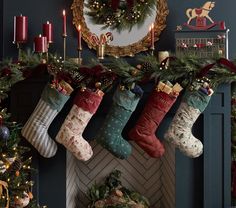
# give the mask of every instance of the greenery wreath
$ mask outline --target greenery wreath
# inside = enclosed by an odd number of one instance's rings
[[[130,31],[134,25],[141,27],[145,21],[146,17],[150,16],[155,10],[156,0],[137,0],[130,4],[128,0],[124,1],[126,0],[114,1],[119,4],[116,7],[113,3],[113,0],[88,0],[85,6],[89,9],[86,13],[90,18],[90,19],[94,24],[105,25],[101,28],[105,29],[108,28],[120,32],[127,29]]]

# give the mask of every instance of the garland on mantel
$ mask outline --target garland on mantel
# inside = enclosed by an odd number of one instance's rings
[[[194,80],[206,77],[210,79],[210,85],[214,88],[223,83],[230,83],[236,81],[236,67],[235,63],[223,58],[219,59],[202,59],[191,57],[187,57],[180,59],[172,57],[168,58],[169,64],[167,64],[167,59],[160,64],[154,56],[148,55],[138,56],[136,61],[139,63],[134,66],[130,64],[124,59],[109,58],[105,63],[101,64],[96,60],[92,60],[90,64],[85,66],[76,63],[72,61],[63,62],[61,57],[50,55],[47,64],[34,54],[22,54],[21,61],[15,62],[9,59],[0,62],[0,100],[4,99],[7,95],[7,93],[15,83],[31,76],[35,73],[42,73],[44,68],[49,74],[53,75],[54,79],[67,81],[75,88],[88,87],[95,90],[98,88],[104,91],[110,88],[115,80],[119,80],[124,87],[130,87],[135,82],[147,82],[151,80],[176,81],[185,86],[189,86]]]

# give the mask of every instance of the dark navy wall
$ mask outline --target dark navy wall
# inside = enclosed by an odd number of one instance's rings
[[[3,0],[0,0],[0,60],[1,60],[3,49],[2,51],[3,45]]]
[[[215,99],[207,110],[205,114],[200,117],[194,126],[194,134],[203,140],[206,145],[204,150],[209,153],[194,160],[186,157],[177,151],[176,184],[176,198],[177,208],[213,208],[229,207],[230,195],[230,188],[229,183],[230,173],[229,164],[230,152],[229,145],[230,129],[225,128],[230,126],[230,118],[229,114],[230,104],[230,91],[229,86],[223,88],[224,93],[221,99]],[[29,17],[29,34],[30,40],[26,47],[32,48],[33,37],[42,32],[42,23],[48,20],[54,22],[54,36],[55,42],[50,49],[52,52],[56,51],[62,54],[62,40],[61,33],[62,29],[61,18],[62,9],[66,8],[69,12],[72,0],[37,0],[2,0],[0,10],[0,22],[2,26],[0,29],[0,55],[4,57],[17,57],[17,52],[16,47],[12,44],[13,36],[13,16],[21,13]],[[65,207],[65,150],[60,147],[60,153],[55,158],[51,159],[36,158],[40,169],[39,184],[39,188],[38,192],[41,202],[53,207],[61,208]],[[173,30],[175,30],[176,26],[186,21],[185,10],[190,7],[199,7],[207,0],[169,0],[168,3],[170,11],[167,22],[167,27],[161,36],[161,40],[156,43],[157,50],[174,50],[175,47]],[[236,28],[234,24],[236,15],[235,12],[236,0],[216,0],[216,7],[210,14],[214,20],[225,20],[227,28],[230,28],[229,42],[230,56],[235,58],[236,54]],[[77,48],[76,31],[72,24],[72,19],[71,14],[68,18],[68,48],[67,52],[68,56],[73,57],[77,56],[76,46]],[[89,58],[95,55],[94,51],[86,49],[86,44],[83,43],[84,48],[83,55]],[[38,100],[36,98],[30,105],[28,101],[27,110],[29,116]],[[169,123],[172,116],[169,116],[163,123],[161,128],[162,134]],[[12,112],[14,108],[17,115],[21,110],[12,103]],[[215,125],[222,128],[217,131],[210,131]],[[220,111],[217,107],[223,100],[225,103]],[[213,157],[218,152],[217,161]],[[208,140],[206,142],[203,137],[207,135]],[[222,140],[222,136],[218,134],[219,130],[222,135],[225,141]],[[175,110],[174,108],[172,114],[174,115]],[[38,98],[41,93],[37,93]],[[210,124],[213,127],[209,128]],[[42,83],[41,87],[45,84]]]
[[[15,47],[12,43],[13,37],[13,16],[21,13],[29,17],[29,34],[30,40],[27,46],[32,48],[33,37],[41,33],[42,33],[42,23],[48,20],[54,22],[55,36],[55,43],[51,46],[51,51],[56,51],[62,54],[62,36],[61,38],[62,29],[61,16],[63,8],[66,8],[69,13],[72,2],[72,0],[42,0],[38,1],[34,0],[23,0],[19,1],[15,0],[0,0],[4,2],[3,8],[4,14],[3,40],[4,39],[2,51],[4,56],[18,55]],[[173,51],[175,46],[173,30],[176,30],[176,25],[180,25],[187,20],[185,13],[186,8],[190,8],[201,7],[207,0],[197,0],[199,1],[191,0],[168,0],[168,6],[170,11],[167,22],[167,27],[161,36],[161,40],[156,45],[157,50],[169,50]],[[215,0],[216,4],[215,8],[210,12],[210,16],[216,21],[225,20],[227,28],[230,28],[229,43],[230,57],[236,57],[236,41],[234,37],[236,36],[235,18],[236,16],[235,11],[236,5],[236,1],[232,0]],[[72,24],[71,12],[68,18],[68,47],[67,54],[71,57],[77,55],[76,46],[77,48],[76,35],[76,31]],[[90,55],[94,53],[88,49],[87,51],[83,51],[83,54]],[[86,48],[86,44],[84,44],[84,48]]]

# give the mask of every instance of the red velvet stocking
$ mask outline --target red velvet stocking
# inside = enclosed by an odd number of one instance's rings
[[[135,126],[129,133],[129,138],[134,141],[146,152],[152,157],[161,157],[164,153],[164,146],[156,136],[155,133],[160,123],[166,114],[172,106],[176,100],[176,97],[169,95],[164,92],[159,91],[158,93],[155,89],[149,98],[142,113]]]

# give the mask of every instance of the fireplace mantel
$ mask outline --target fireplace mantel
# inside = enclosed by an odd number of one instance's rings
[[[231,94],[229,85],[223,85],[217,90],[204,113],[200,117],[194,125],[193,132],[198,138],[202,138],[204,145],[204,155],[196,159],[191,159],[184,156],[176,150],[174,160],[175,177],[174,202],[176,208],[222,208],[226,208],[230,207],[230,180],[231,176],[230,174],[231,154],[230,150],[231,130],[230,120],[231,102]],[[34,165],[39,170],[36,179],[36,189],[33,191],[39,200],[40,204],[45,204],[49,207],[66,208],[72,208],[66,206],[68,195],[67,191],[69,186],[66,182],[67,172],[66,150],[58,144],[59,148],[55,157],[50,159],[43,158],[34,151]],[[42,90],[47,81],[47,77],[41,78],[26,80],[15,85],[12,89],[11,94],[10,111],[15,120],[24,123],[28,118],[34,109],[39,99]],[[50,127],[49,131],[50,135],[54,138],[70,108],[71,102],[69,101],[61,113],[56,118]],[[161,138],[176,110],[178,103],[177,103],[168,114],[159,129],[158,133]],[[90,136],[88,132],[94,132],[94,123],[100,116],[96,115],[92,120],[85,133],[86,135]],[[174,208],[173,205],[164,204],[162,207],[167,207]],[[150,92],[151,87],[147,85],[146,92]],[[167,157],[162,160],[167,164],[169,159]],[[109,105],[106,101],[103,105]],[[73,199],[78,201],[78,197]],[[73,208],[81,208],[77,206]]]

